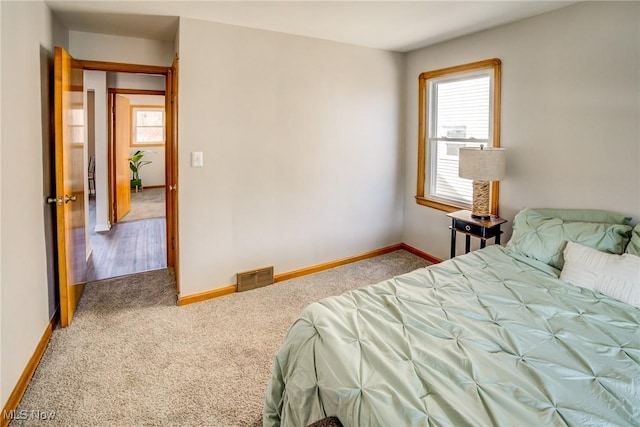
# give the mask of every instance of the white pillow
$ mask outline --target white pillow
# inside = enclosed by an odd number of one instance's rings
[[[609,254],[569,241],[564,251],[565,263],[559,279],[573,285],[593,290],[631,305],[640,308],[640,257],[628,253],[621,255]]]

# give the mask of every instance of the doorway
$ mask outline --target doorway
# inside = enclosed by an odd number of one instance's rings
[[[89,280],[97,280],[168,267],[177,267],[175,252],[177,237],[177,198],[167,194],[177,192],[177,176],[175,162],[177,149],[175,126],[177,119],[175,100],[177,57],[172,67],[168,68],[88,61],[83,62],[86,74],[97,73],[106,84],[100,88],[104,96],[101,101],[87,85],[87,111],[89,167],[88,176],[95,177],[87,183],[89,202],[88,234],[92,252],[90,261]],[[96,123],[95,117],[107,118],[102,129]],[[142,183],[133,186],[132,178],[142,178]],[[129,166],[133,159],[137,176],[132,176],[134,169]],[[102,142],[91,136],[102,134]],[[105,106],[102,116],[97,104]]]
[[[166,233],[165,102],[165,90],[133,89],[134,85],[165,88],[165,76],[131,76],[121,73],[106,73],[108,98],[107,145],[100,150],[95,149],[95,120],[92,116],[92,97],[87,95],[89,147],[89,174],[94,176],[101,173],[107,181],[107,194],[101,194],[96,188],[103,190],[105,186],[92,186],[89,180],[89,242],[92,252],[89,274],[89,280],[99,280],[163,268],[167,268]],[[101,217],[108,217],[110,227],[96,229],[97,205],[100,198],[108,199],[107,203],[100,203]],[[97,173],[90,167],[96,163],[96,155],[101,155],[107,159],[108,170]],[[111,87],[124,85],[128,88]]]

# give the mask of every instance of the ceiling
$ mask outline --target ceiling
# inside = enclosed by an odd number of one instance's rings
[[[261,29],[393,51],[406,52],[564,7],[577,1],[362,1],[186,1],[160,1],[154,0],[132,1],[113,0],[107,1],[71,1],[45,0],[53,12],[69,30],[173,41],[176,33],[179,17],[184,17]]]

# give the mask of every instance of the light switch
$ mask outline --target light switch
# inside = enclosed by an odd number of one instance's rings
[[[191,152],[191,166],[194,167],[203,167],[203,152]]]

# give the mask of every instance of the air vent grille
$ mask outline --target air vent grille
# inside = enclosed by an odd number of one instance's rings
[[[258,288],[273,284],[274,280],[273,274],[274,270],[273,266],[245,272],[237,273],[237,291],[240,292]]]

